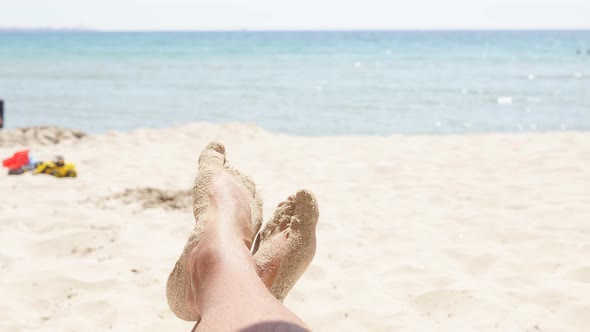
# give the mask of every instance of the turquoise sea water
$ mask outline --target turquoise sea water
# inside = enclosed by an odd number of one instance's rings
[[[94,133],[110,130],[129,130],[140,127],[165,127],[194,121],[255,123],[269,131],[309,135],[425,133],[434,134],[499,131],[504,132],[578,130],[590,130],[590,31],[468,32],[180,32],[158,33],[50,32],[0,32],[0,98],[5,100],[7,128],[49,124],[79,129]]]

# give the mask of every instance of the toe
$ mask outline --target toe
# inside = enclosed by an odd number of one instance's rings
[[[317,201],[314,195],[308,190],[304,189],[297,192],[294,198],[294,202],[295,208],[294,215],[298,216],[307,222],[316,224],[319,217],[319,210]]]
[[[225,163],[225,148],[223,144],[216,142],[210,142],[203,150],[199,158],[199,168],[217,168],[222,167]]]
[[[273,215],[267,222],[264,226],[264,228],[261,232],[261,240],[263,241],[268,238],[281,231],[287,229],[291,221],[294,211],[295,207],[294,196],[291,196],[286,200],[278,204],[278,205]]]

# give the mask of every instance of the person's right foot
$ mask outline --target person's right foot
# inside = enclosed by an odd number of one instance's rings
[[[253,248],[253,252],[258,274],[271,293],[282,302],[294,285],[304,273],[314,257],[316,248],[316,237],[315,232],[319,215],[318,204],[313,194],[306,190],[300,190],[285,201],[279,204],[273,216],[260,232]]]
[[[219,259],[213,255],[244,252],[248,259],[252,259],[249,251],[254,238],[260,227],[262,219],[261,212],[262,202],[257,193],[253,181],[228,165],[225,158],[225,149],[222,144],[213,142],[204,149],[199,158],[199,168],[193,191],[193,210],[196,222],[195,227],[187,242],[183,251],[168,279],[166,293],[170,308],[179,318],[190,321],[200,321],[200,309],[196,304],[196,289],[201,286],[199,278],[206,276],[208,268],[198,269],[197,266],[209,266],[207,259],[214,263]],[[204,260],[206,264],[199,264],[199,260]],[[205,236],[207,240],[201,241]]]

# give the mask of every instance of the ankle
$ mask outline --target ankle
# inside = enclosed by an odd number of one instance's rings
[[[249,249],[252,245],[252,240],[254,236],[252,226],[250,202],[243,196],[239,197],[239,193],[225,193],[222,195],[212,194],[210,204],[208,216],[209,221],[205,231],[211,235],[212,241],[217,241],[220,245],[224,246],[237,244],[244,245]]]
[[[189,270],[192,271],[192,279],[196,281],[198,280],[203,281],[210,278],[214,279],[217,275],[227,273],[231,270],[240,269],[251,265],[254,266],[254,261],[248,248],[235,233],[229,233],[216,230],[206,230],[203,234],[198,244],[192,250],[189,257]]]

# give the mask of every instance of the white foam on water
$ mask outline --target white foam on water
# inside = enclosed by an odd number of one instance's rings
[[[538,97],[527,97],[527,102],[532,103],[542,103],[543,99],[544,98]]]
[[[513,98],[510,96],[502,96],[497,98],[497,103],[502,104],[512,104],[513,102]]]

